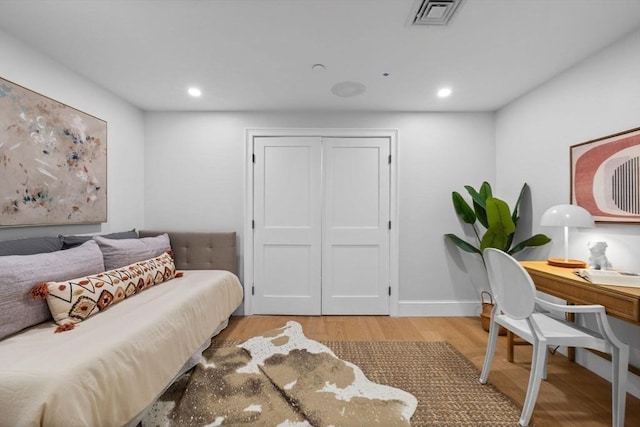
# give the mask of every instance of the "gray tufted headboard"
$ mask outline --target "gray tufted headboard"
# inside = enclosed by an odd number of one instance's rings
[[[215,232],[181,232],[146,230],[140,230],[138,233],[139,237],[150,237],[159,235],[164,233],[168,233],[174,254],[176,269],[181,270],[194,270],[198,269],[225,270],[237,274],[237,259],[236,232],[230,232],[223,233]]]

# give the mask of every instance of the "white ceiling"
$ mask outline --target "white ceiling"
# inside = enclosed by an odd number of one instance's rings
[[[408,26],[413,0],[0,0],[0,29],[35,48],[142,109],[147,110],[323,110],[444,111],[494,111],[639,27],[640,29],[640,0],[464,0],[447,27]],[[347,99],[333,95],[329,89],[343,80],[365,84],[365,93]],[[450,85],[454,94],[448,99],[438,99],[434,93],[443,85]],[[197,100],[185,94],[189,85],[200,86],[204,95]],[[312,64],[325,64],[324,72],[313,72]]]

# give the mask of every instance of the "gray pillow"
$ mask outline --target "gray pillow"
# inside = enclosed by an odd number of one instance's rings
[[[94,241],[89,241],[82,245],[65,251],[28,255],[0,256],[0,339],[28,327],[45,321],[51,317],[45,300],[36,300],[32,299],[29,292],[34,285],[44,282],[53,281],[63,281],[94,274],[104,271],[102,252]]]
[[[35,237],[31,238],[27,238],[0,242],[0,256],[17,255],[30,255],[34,254],[54,252],[62,249],[63,243],[62,239],[55,237]]]
[[[103,255],[105,270],[110,270],[126,266],[137,262],[147,260],[159,256],[171,249],[170,242],[168,235],[166,233],[155,237],[149,237],[137,239],[124,239],[118,240],[105,238],[100,236],[94,236],[94,239],[98,244]]]
[[[62,249],[67,249],[78,246],[94,237],[93,235],[60,235],[62,242]],[[138,235],[134,228],[133,230],[128,231],[105,234],[99,236],[112,239],[127,239],[138,238]]]

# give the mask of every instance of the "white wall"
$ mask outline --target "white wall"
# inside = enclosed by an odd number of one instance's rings
[[[542,212],[551,206],[569,202],[570,193],[569,146],[627,130],[640,126],[640,31],[636,31],[603,51],[570,69],[498,112],[496,119],[497,181],[499,192],[517,195],[518,186],[524,179],[532,188],[534,227],[550,235],[556,243],[549,248],[552,256],[563,256],[562,236],[559,230],[537,227]],[[607,255],[616,268],[640,271],[640,225],[599,225],[594,229],[573,230],[570,239],[570,256],[585,260],[590,256],[585,244],[590,240],[604,240],[608,242]],[[624,341],[633,345],[631,361],[640,367],[640,328],[614,319],[615,332]],[[578,360],[609,379],[608,364],[589,353],[582,353]],[[636,396],[640,396],[640,380],[634,375],[630,389]]]
[[[400,240],[400,299],[404,301],[400,314],[420,314],[425,315],[466,313],[474,315],[478,305],[478,292],[457,265],[449,262],[443,234],[450,231],[461,232],[451,204],[450,193],[466,184],[478,185],[484,180],[493,181],[495,168],[493,114],[483,113],[438,114],[432,113],[196,113],[155,113],[145,114],[146,147],[145,152],[145,228],[154,229],[207,230],[230,230],[238,232],[242,243],[244,204],[245,132],[246,128],[375,128],[398,129]]]
[[[0,30],[0,77],[4,78],[32,90],[107,121],[107,131],[108,169],[107,173],[108,211],[108,222],[101,224],[65,226],[0,228],[0,240],[4,240],[34,236],[97,232],[111,232],[143,227],[144,207],[142,199],[144,172],[144,137],[143,116],[141,112],[112,94],[92,83],[5,33]]]
[[[609,48],[581,63],[498,112],[496,117],[497,183],[499,191],[506,194],[516,194],[523,179],[531,185],[535,223],[537,224],[541,215],[548,207],[562,203],[569,203],[570,191],[569,146],[640,126],[640,31],[636,31]],[[598,225],[595,229],[583,231],[579,230],[572,232],[570,239],[570,253],[573,257],[588,259],[587,241],[601,238],[609,242],[607,254],[617,268],[640,270],[640,225]],[[558,243],[553,245],[551,255],[562,256],[562,234],[553,235]],[[540,231],[553,234],[555,230],[548,228]]]

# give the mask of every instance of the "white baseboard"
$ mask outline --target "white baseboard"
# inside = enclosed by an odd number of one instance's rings
[[[398,306],[398,317],[454,317],[479,316],[481,308],[479,301],[422,301],[409,300],[405,301],[399,301]]]

